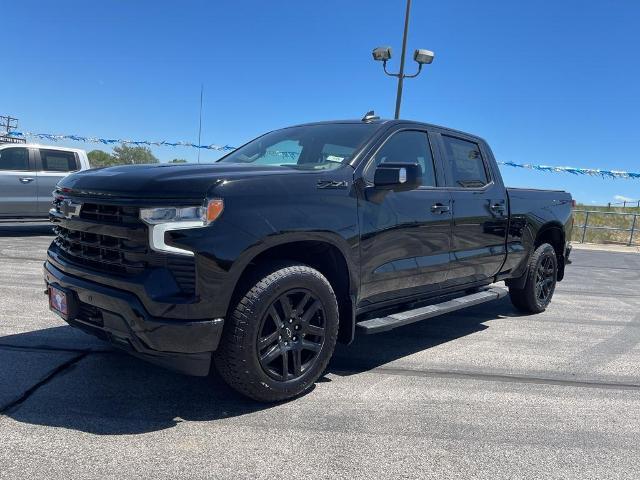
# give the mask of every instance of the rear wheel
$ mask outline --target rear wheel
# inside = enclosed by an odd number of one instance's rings
[[[557,281],[557,259],[554,248],[549,244],[546,243],[539,246],[532,255],[529,261],[529,266],[526,281],[523,288],[509,287],[510,298],[513,305],[518,309],[525,312],[538,313],[544,311],[550,302],[554,293]]]
[[[260,401],[277,401],[293,397],[310,388],[323,372],[334,350],[338,328],[338,306],[332,287],[320,272],[304,265],[290,265],[270,273],[256,283],[239,302],[227,322],[220,345],[214,356],[216,368],[226,383],[241,393]]]

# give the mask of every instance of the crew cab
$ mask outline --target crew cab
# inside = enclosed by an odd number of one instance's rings
[[[27,219],[31,218],[47,219],[53,198],[52,193],[59,181],[70,173],[91,168],[85,151],[80,149],[32,144],[20,144],[8,143],[0,145],[0,213],[0,219]]]
[[[569,261],[573,198],[566,192],[506,188],[488,143],[476,136],[426,123],[367,117],[360,121],[321,122],[285,128],[262,135],[211,164],[119,166],[74,173],[59,182],[50,216],[57,235],[50,247],[44,269],[50,307],[70,324],[143,358],[187,374],[207,375],[213,363],[222,378],[238,391],[259,401],[278,401],[303,393],[321,376],[338,342],[350,343],[358,330],[363,334],[376,333],[505,296],[508,291],[493,284],[505,281],[514,307],[531,313],[545,311]]]

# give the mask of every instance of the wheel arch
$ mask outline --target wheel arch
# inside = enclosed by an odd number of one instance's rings
[[[534,250],[544,243],[549,243],[554,248],[558,264],[558,281],[563,280],[565,263],[564,255],[565,241],[566,241],[564,227],[558,222],[548,222],[539,229],[536,235],[534,243]]]
[[[355,299],[357,294],[358,278],[349,253],[349,247],[324,235],[312,236],[306,235],[304,239],[293,235],[254,249],[246,253],[242,262],[237,268],[233,291],[228,305],[227,316],[231,314],[232,310],[241,297],[262,277],[282,265],[294,263],[298,263],[306,265],[317,270],[325,276],[331,285],[337,298],[339,310],[339,323],[338,342],[348,344],[353,340],[355,329]]]

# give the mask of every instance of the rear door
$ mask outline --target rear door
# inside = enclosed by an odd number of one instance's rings
[[[448,186],[452,196],[453,227],[452,236],[451,266],[445,286],[452,286],[484,281],[490,279],[499,272],[506,255],[506,232],[508,224],[508,214],[506,192],[499,173],[491,170],[492,164],[489,160],[491,153],[479,139],[462,134],[441,131],[439,135],[439,152],[444,165]]]
[[[0,216],[9,217],[37,216],[37,186],[34,162],[27,147],[18,146],[0,149]]]
[[[361,232],[360,250],[361,260],[361,305],[395,300],[437,291],[446,277],[449,266],[449,251],[451,239],[451,227],[450,194],[444,186],[444,176],[441,168],[434,160],[428,130],[411,127],[397,129],[377,148],[364,168],[362,175],[366,184],[363,197],[359,199],[358,213]],[[409,191],[379,190],[373,186],[374,171],[377,165],[385,162],[398,163],[419,163],[423,171],[422,186]]]
[[[80,169],[80,165],[78,157],[75,152],[41,148],[36,150],[38,209],[39,214],[47,216],[51,207],[53,198],[52,193],[57,183],[63,178],[72,172]]]

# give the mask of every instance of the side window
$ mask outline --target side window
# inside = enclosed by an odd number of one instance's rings
[[[24,148],[9,148],[0,150],[0,170],[12,170],[27,171],[29,170],[28,149]]]
[[[78,170],[77,160],[73,152],[40,149],[40,155],[42,167],[42,170],[54,172],[65,172]]]
[[[375,155],[371,172],[373,175],[373,168],[383,163],[417,163],[421,166],[422,172],[422,186],[436,186],[434,164],[427,133],[422,131],[400,131],[389,138],[379,151]]]
[[[476,143],[469,141],[445,135],[441,136],[444,145],[446,158],[450,164],[453,175],[452,186],[468,188],[480,188],[489,183],[487,172],[479,147]]]

